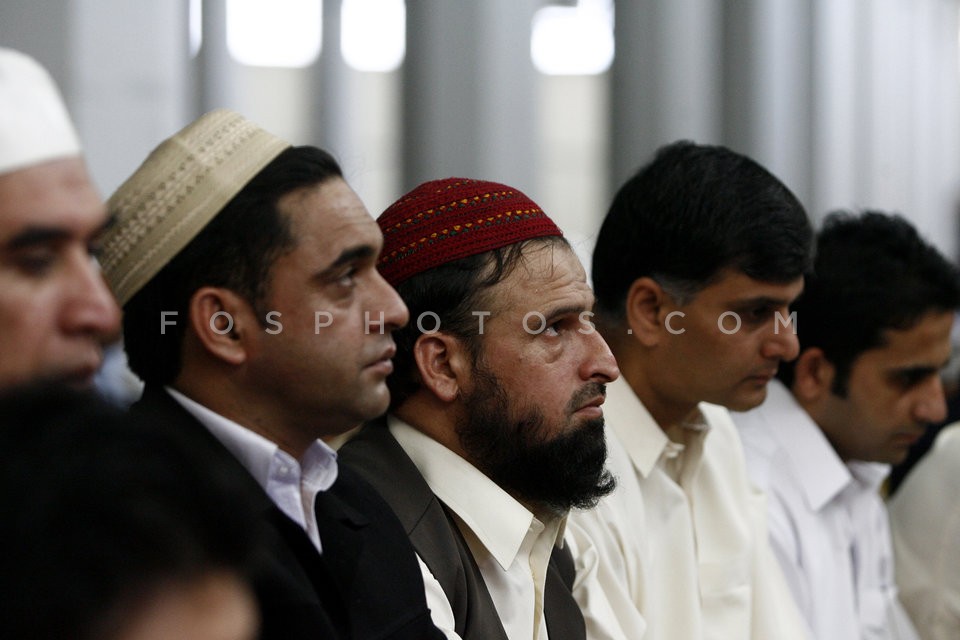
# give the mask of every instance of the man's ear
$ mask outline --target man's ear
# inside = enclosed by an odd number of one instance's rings
[[[413,353],[423,385],[442,401],[453,402],[459,397],[464,382],[468,377],[473,365],[473,359],[466,345],[462,339],[443,332],[421,335],[414,344]]]
[[[650,277],[642,277],[633,282],[626,296],[625,307],[627,327],[630,333],[645,346],[654,346],[660,341],[662,332],[664,328],[665,317],[664,306],[665,294],[660,285]]]
[[[833,364],[829,362],[821,349],[812,347],[801,352],[794,364],[794,378],[792,388],[793,393],[802,404],[806,405],[817,401],[830,394],[836,374],[836,369]]]
[[[191,296],[189,307],[190,327],[205,350],[213,356],[230,364],[239,365],[246,361],[248,354],[247,340],[253,331],[261,330],[253,310],[247,301],[232,291],[224,288],[207,286],[199,289]]]

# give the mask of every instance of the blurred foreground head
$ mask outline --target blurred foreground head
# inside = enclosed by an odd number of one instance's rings
[[[5,551],[0,562],[1,615],[7,637],[139,640],[145,638],[243,640],[255,637],[258,613],[246,576],[253,570],[255,538],[245,506],[215,471],[201,466],[185,445],[149,425],[133,422],[89,394],[47,385],[8,390],[0,398],[0,543]]]

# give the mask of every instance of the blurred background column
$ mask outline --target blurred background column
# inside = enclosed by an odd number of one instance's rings
[[[728,146],[755,159],[782,180],[808,206],[812,190],[812,147],[811,142],[812,120],[811,98],[813,94],[812,77],[812,2],[808,0],[771,0],[763,2],[724,2],[724,40],[721,50],[725,53],[723,82],[724,140]]]
[[[194,108],[192,87],[190,81],[190,55],[187,3],[158,0],[74,0],[71,4],[72,73],[77,82],[71,91],[73,95],[72,113],[79,128],[85,132],[84,140],[88,160],[95,178],[107,196],[128,177],[159,142],[186,124],[193,116]],[[104,38],[105,29],[113,32],[112,38]]]
[[[311,138],[337,158],[348,182],[361,195],[372,215],[376,216],[400,194],[401,171],[400,146],[401,115],[400,110],[400,69],[405,55],[405,27],[406,13],[403,0],[324,0],[323,5],[323,52],[311,73],[310,116],[313,127]]]
[[[815,2],[812,20],[813,38],[812,76],[816,90],[811,97],[812,121],[811,137],[812,147],[812,173],[813,189],[807,202],[811,215],[818,215],[841,203],[855,203],[863,189],[858,185],[860,172],[866,170],[860,164],[859,141],[862,135],[858,123],[864,118],[869,80],[863,69],[866,60],[858,27],[864,12],[863,3],[856,0],[832,0],[828,2]]]
[[[82,140],[89,169],[94,182],[106,198],[131,173],[158,142],[184,124],[191,112],[187,18],[187,3],[162,0],[139,0],[134,3],[123,0],[52,0],[39,3],[33,0],[3,0],[0,28],[0,45],[23,50],[36,58],[51,72],[62,91]]]
[[[536,184],[535,139],[536,76],[530,55],[530,35],[533,13],[540,4],[537,0],[485,0],[481,1],[419,0],[407,2],[407,53],[403,74],[403,191],[425,180],[451,176],[476,177],[504,182],[528,192]]]
[[[189,3],[195,28],[199,27],[195,65],[195,92],[198,115],[217,108],[227,108],[238,109],[241,101],[242,88],[238,85],[238,64],[230,55],[227,36],[227,0],[194,0]]]
[[[611,193],[649,159],[655,149],[668,142],[683,138],[702,143],[719,143],[721,134],[722,11],[722,4],[712,0],[616,0],[615,5],[615,54],[611,81],[612,147]]]

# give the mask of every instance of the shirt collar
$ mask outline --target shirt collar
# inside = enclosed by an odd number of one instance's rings
[[[516,558],[531,527],[543,526],[546,535],[553,536],[555,546],[562,545],[566,516],[541,524],[531,512],[470,463],[438,442],[390,414],[387,419],[392,434],[417,467],[433,493],[457,515],[498,562],[504,571],[508,570]]]
[[[889,476],[891,469],[891,465],[883,463],[860,461],[849,461],[847,466],[851,474],[864,491],[872,493],[878,493],[885,479]]]
[[[770,431],[770,436],[779,442],[787,457],[800,477],[804,478],[802,489],[811,509],[819,511],[847,488],[853,480],[851,472],[837,454],[822,431],[788,389],[778,379],[769,382],[767,398],[761,406],[753,410],[759,413],[759,417]]]
[[[656,464],[665,453],[674,456],[684,451],[671,441],[637,396],[627,381],[622,377],[607,385],[606,401],[603,406],[606,424],[613,430],[624,446],[636,470],[645,478],[652,472]],[[710,428],[701,415],[698,420],[682,427],[697,433],[690,435],[694,438],[703,439]]]
[[[266,490],[273,470],[284,464],[300,466],[301,480],[312,491],[325,491],[332,486],[338,475],[337,453],[320,439],[311,443],[299,462],[287,453],[281,450],[277,444],[258,434],[196,402],[171,387],[164,388],[179,404],[208,429],[254,478],[260,486]]]

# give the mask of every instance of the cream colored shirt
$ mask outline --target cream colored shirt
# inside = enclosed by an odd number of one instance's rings
[[[474,556],[507,635],[512,640],[548,640],[543,604],[547,567],[554,547],[562,545],[565,517],[542,521],[468,462],[436,441],[394,417],[387,416],[390,431],[417,467],[433,493],[454,513],[456,522]],[[455,638],[452,609],[440,585],[421,559],[427,599],[435,623],[451,638]]]
[[[960,636],[960,499],[960,423],[943,428],[933,447],[909,474],[889,502],[896,563],[896,577],[902,602],[923,640],[957,640]]]
[[[618,479],[618,488],[594,509],[569,514],[567,541],[577,549],[577,575],[599,580],[605,597],[599,602],[587,592],[576,589],[574,594],[585,613],[589,637],[655,640],[790,640],[807,638],[805,629],[768,544],[764,498],[748,483],[740,441],[726,409],[701,403],[700,419],[679,429],[668,439],[623,378],[609,385],[604,409],[608,431],[608,467]],[[585,553],[581,551],[585,542],[596,548]]]

